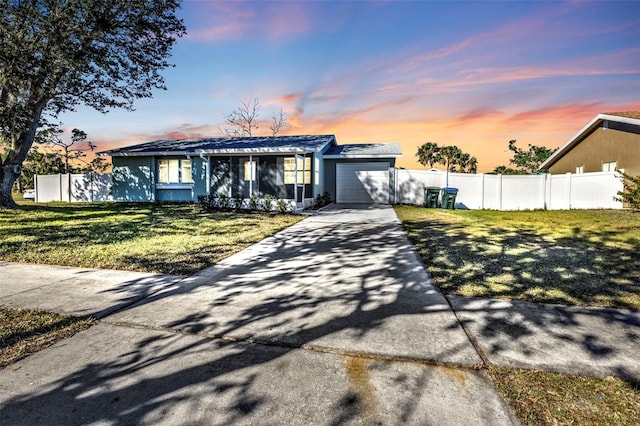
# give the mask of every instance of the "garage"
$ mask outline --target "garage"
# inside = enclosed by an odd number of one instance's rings
[[[389,170],[390,164],[387,162],[365,162],[361,163],[336,163],[336,203],[388,204],[389,204]]]

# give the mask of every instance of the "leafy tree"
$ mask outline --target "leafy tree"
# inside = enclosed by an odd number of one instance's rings
[[[494,169],[494,173],[503,174],[532,174],[545,173],[546,171],[539,169],[541,164],[554,153],[557,149],[550,149],[543,146],[537,146],[529,144],[527,151],[516,146],[516,141],[515,139],[508,142],[508,149],[513,152],[513,156],[509,163],[519,168],[517,169],[512,169],[505,166],[500,166]],[[497,170],[505,171],[507,173],[501,173]],[[519,170],[523,173],[518,172]]]
[[[513,175],[525,175],[529,173],[526,170],[509,168],[509,167],[503,165],[495,168],[491,174]]]
[[[463,153],[457,146],[453,145],[454,146],[447,146],[441,147],[438,151],[436,155],[436,162],[445,166],[445,170],[451,172],[455,171],[455,167],[459,162]]]
[[[34,176],[38,174],[52,174],[65,173],[66,168],[61,156],[56,152],[41,152],[35,147],[30,150],[23,164],[22,172],[19,181],[20,190],[27,188],[33,188],[34,180]]]
[[[447,171],[465,173],[476,173],[478,164],[477,159],[469,154],[464,152],[456,146],[439,146],[435,143],[431,142],[427,142],[418,148],[416,155],[420,164],[433,168],[434,164],[441,164],[445,166]]]
[[[183,22],[174,15],[181,0],[144,1],[140,0],[0,0],[0,136],[8,145],[7,155],[3,158],[0,170],[0,206],[17,207],[11,196],[11,188],[21,173],[21,169],[43,120],[83,104],[105,113],[112,108],[124,108],[132,111],[135,99],[151,97],[153,89],[165,89],[164,80],[159,72],[170,65],[167,60],[177,39],[186,33]]]
[[[625,173],[619,170],[615,170],[622,175],[623,190],[617,192],[617,197],[614,197],[614,200],[620,202],[628,204],[632,208],[637,210],[640,209],[640,176],[632,176]]]
[[[85,167],[81,168],[81,172],[86,173],[92,172],[93,173],[104,173],[110,167],[106,160],[102,157],[95,157],[88,163],[87,163]]]
[[[65,169],[64,173],[71,173],[72,171],[69,165],[69,160],[79,160],[87,155],[84,153],[88,150],[93,151],[96,146],[93,142],[87,140],[87,148],[80,148],[77,144],[85,141],[88,135],[83,131],[76,128],[73,129],[69,140],[64,140],[60,137],[65,131],[58,126],[52,126],[38,133],[36,137],[36,142],[43,144],[48,144],[60,149],[65,165]]]
[[[469,161],[467,170],[468,172],[473,174],[477,173],[478,166],[478,162],[476,157],[471,157]]]
[[[433,166],[437,161],[436,156],[439,150],[440,149],[436,143],[431,142],[427,142],[419,147],[416,153],[419,163],[424,166],[429,166],[429,168],[433,168]]]

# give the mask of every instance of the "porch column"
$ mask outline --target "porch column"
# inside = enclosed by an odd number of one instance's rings
[[[253,193],[253,178],[254,180],[253,171],[254,171],[253,164],[252,156],[253,155],[249,154],[249,199]]]

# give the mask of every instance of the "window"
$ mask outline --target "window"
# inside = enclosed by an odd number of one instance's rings
[[[191,160],[183,159],[182,160],[176,159],[170,159],[168,160],[158,160],[158,183],[192,183],[192,165]]]
[[[614,172],[617,167],[617,163],[616,161],[612,161],[610,162],[603,162],[602,165],[602,171],[605,172]]]
[[[193,182],[192,177],[192,165],[191,160],[180,160],[181,164],[181,182],[184,183],[191,183]]]
[[[584,173],[584,165],[580,165],[582,166],[576,166],[576,170],[575,172],[576,174],[580,174]]]
[[[245,162],[244,163],[244,180],[247,181],[255,181],[256,175],[256,161],[247,161]]]
[[[297,179],[298,184],[311,184],[311,157],[305,157],[303,158],[298,158],[297,163],[298,174]],[[291,157],[287,158],[284,158],[284,184],[296,184],[296,179],[295,173],[296,167],[296,157]]]

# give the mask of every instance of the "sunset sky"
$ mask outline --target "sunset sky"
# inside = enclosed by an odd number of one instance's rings
[[[239,106],[241,99],[258,98],[263,122],[255,134],[270,134],[267,121],[281,107],[292,125],[284,134],[335,134],[339,143],[400,142],[404,154],[397,165],[408,168],[423,168],[415,162],[416,147],[429,141],[444,145],[455,145],[478,158],[480,172],[509,162],[508,141],[515,138],[524,149],[529,144],[556,147],[563,144],[598,112],[640,110],[640,1],[507,2],[476,2],[318,1],[278,2],[185,1],[180,12],[189,33],[177,43],[171,61],[177,66],[164,72],[168,90],[156,92],[153,99],[137,101],[135,112],[115,111],[105,115],[83,108],[60,117],[66,128],[80,127],[101,150],[168,137],[220,136],[225,114]]]

